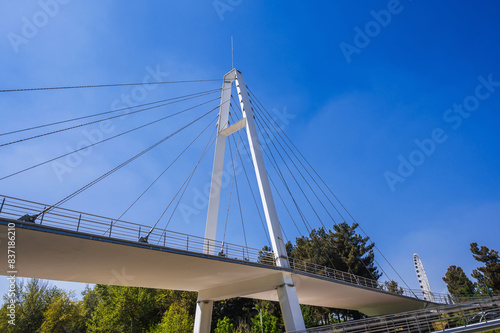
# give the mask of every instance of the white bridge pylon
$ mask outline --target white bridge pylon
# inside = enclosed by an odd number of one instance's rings
[[[235,68],[224,76],[220,107],[214,159],[205,235],[207,242],[204,246],[204,254],[215,255],[214,244],[208,240],[216,240],[217,225],[219,209],[225,150],[226,141],[227,137],[245,127],[264,212],[277,267],[289,268],[289,264],[284,241],[270,186],[258,137],[252,109],[242,74]],[[306,329],[304,323],[293,278],[290,273],[283,272],[279,282],[263,280],[254,287],[260,290],[267,287],[271,290],[276,289],[285,325],[287,331]],[[196,333],[210,333],[214,294],[201,291],[198,295],[194,331]],[[232,86],[235,82],[243,118],[229,126],[229,114]],[[249,287],[241,283],[242,292]]]

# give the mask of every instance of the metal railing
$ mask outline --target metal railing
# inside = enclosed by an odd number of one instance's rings
[[[498,296],[485,299],[483,297],[481,303],[443,306],[429,309],[414,311],[359,320],[350,321],[302,330],[292,332],[295,333],[334,333],[347,332],[351,333],[370,332],[418,332],[420,333],[451,330],[460,331],[477,327],[478,331],[484,329],[485,331],[500,327],[500,299]]]
[[[140,238],[146,236],[151,227],[127,221],[110,219],[102,216],[56,207],[37,217],[35,223],[39,225],[84,233],[102,237],[106,237],[129,241],[138,242]],[[148,245],[198,253],[211,253],[218,257],[224,257],[236,260],[255,262],[274,266],[274,256],[272,252],[268,252],[257,249],[219,241],[167,230],[156,229],[151,232],[147,240]],[[18,220],[26,214],[33,215],[42,211],[47,205],[6,196],[0,198],[0,216],[9,219]]]
[[[146,236],[151,227],[127,221],[113,219],[101,216],[55,207],[37,218],[35,222],[40,225],[105,237],[129,241],[138,242],[140,238]],[[275,258],[274,253],[244,246],[219,241],[167,230],[153,229],[147,240],[148,245],[198,253],[209,253],[214,256],[275,266]],[[457,302],[447,295],[433,293],[432,295],[423,294],[420,290],[412,290],[399,288],[399,291],[388,290],[385,286],[374,279],[370,279],[290,257],[289,262],[291,271],[303,272],[335,280],[384,291],[425,300],[432,300],[444,304],[452,304]],[[27,214],[34,215],[44,210],[47,205],[7,196],[0,196],[0,217],[16,220]]]

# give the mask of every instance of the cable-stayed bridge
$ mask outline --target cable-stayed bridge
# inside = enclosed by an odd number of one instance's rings
[[[54,203],[28,201],[6,195],[0,198],[0,229],[5,236],[11,228],[15,228],[17,264],[15,272],[19,276],[79,282],[197,291],[198,299],[195,326],[195,332],[209,332],[213,301],[239,296],[260,299],[279,301],[287,331],[305,329],[299,304],[358,310],[370,316],[427,308],[436,305],[426,300],[430,298],[408,289],[394,293],[384,288],[373,275],[371,279],[289,257],[286,250],[287,228],[311,230],[325,225],[354,219],[265,108],[246,85],[240,72],[234,69],[222,79],[222,88],[182,95],[153,102],[2,133],[16,137],[0,145],[5,148],[103,122],[162,108],[177,107],[130,129],[87,144],[72,151],[0,176],[0,180],[6,180],[89,148],[168,121],[168,129],[161,139]],[[169,164],[119,217],[111,218],[63,208],[66,203],[167,142],[180,136],[186,147],[168,156]],[[212,148],[214,146],[212,172],[206,211],[206,224],[204,237],[173,231],[169,226],[176,218],[186,191]],[[174,165],[180,161],[187,177],[179,181],[180,185],[157,220],[142,224],[128,222],[123,218]],[[235,217],[240,219],[245,245],[231,244],[229,234]],[[246,235],[261,226],[263,230],[261,247],[249,247]],[[111,85],[5,90],[0,93],[20,93],[24,91],[93,88],[103,88]],[[202,149],[200,158],[184,158],[187,150],[195,146]],[[197,126],[199,134],[182,137],[184,130]],[[174,124],[171,119],[187,113],[191,118]],[[2,256],[2,272],[13,271]],[[222,199],[228,201],[226,212],[219,213]],[[251,227],[248,226],[249,208],[254,209]],[[434,294],[435,302],[446,302],[447,298]],[[186,83],[194,81],[158,82],[154,84]],[[192,103],[187,107],[178,108],[180,102]],[[270,251],[260,250],[267,242]],[[205,137],[205,144],[199,142],[200,137]]]

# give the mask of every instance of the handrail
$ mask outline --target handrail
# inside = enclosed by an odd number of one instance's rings
[[[388,332],[431,332],[438,331],[445,332],[451,329],[455,332],[466,329],[481,326],[485,331],[500,327],[500,296],[485,299],[480,303],[475,303],[449,305],[427,309],[382,316],[373,317],[365,319],[350,321],[295,331],[291,331],[287,333],[335,333]]]

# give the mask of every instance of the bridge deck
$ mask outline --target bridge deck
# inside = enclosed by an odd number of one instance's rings
[[[72,231],[30,223],[16,221],[16,252],[17,276],[97,284],[106,284],[203,292],[218,290],[224,293],[213,294],[212,300],[235,296],[278,301],[276,290],[266,291],[259,289],[257,281],[267,281],[277,287],[282,270],[292,272],[300,302],[304,304],[338,308],[355,309],[371,316],[425,308],[429,303],[418,299],[393,294],[383,291],[315,275],[252,262],[186,251],[136,242]],[[7,224],[15,220],[0,218],[0,237],[1,243],[0,272],[8,272],[6,244]],[[241,285],[248,285],[246,291],[242,292]],[[239,287],[231,289],[231,285]]]

